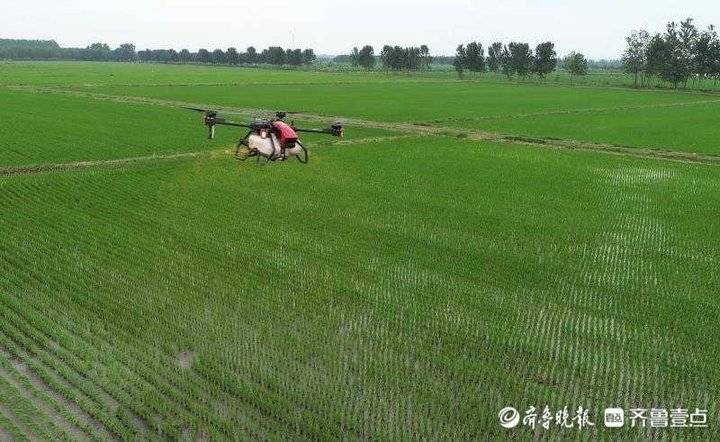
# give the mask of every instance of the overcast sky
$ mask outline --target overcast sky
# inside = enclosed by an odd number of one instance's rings
[[[4,2],[0,16],[0,38],[55,39],[62,46],[85,46],[94,41],[106,42],[114,47],[123,42],[134,42],[138,48],[212,49],[217,48],[278,45],[314,48],[320,54],[348,53],[354,45],[373,44],[376,48],[386,44],[413,45],[428,44],[434,55],[452,54],[458,43],[476,40],[487,44],[493,41],[527,41],[534,45],[545,40],[555,41],[560,55],[577,49],[591,58],[618,58],[623,49],[625,36],[633,29],[642,27],[652,30],[661,30],[665,22],[692,16],[701,28],[713,23],[720,26],[720,0],[537,0],[472,1],[468,0],[274,0],[270,1],[208,0],[132,0],[114,1],[92,0],[34,0]]]

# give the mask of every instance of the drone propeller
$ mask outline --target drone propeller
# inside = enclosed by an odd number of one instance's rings
[[[191,111],[202,112],[209,112],[208,110],[199,108],[192,107],[180,106],[182,109],[193,110]]]
[[[192,107],[181,106],[181,108],[197,112],[201,112],[204,114],[202,120],[204,125],[208,127],[208,139],[213,139],[215,135],[215,125],[220,124],[227,124],[226,119],[218,116],[218,112],[217,111],[198,108]]]

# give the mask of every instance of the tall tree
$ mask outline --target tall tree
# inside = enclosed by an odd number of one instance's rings
[[[374,54],[374,49],[371,45],[366,45],[358,52],[358,64],[367,70],[369,70],[373,68],[376,62]]]
[[[503,44],[500,42],[495,42],[488,48],[487,67],[490,72],[498,72],[501,67],[500,59],[502,56]]]
[[[510,52],[512,71],[521,77],[525,77],[530,73],[533,62],[533,56],[528,43],[511,42],[508,47]]]
[[[286,63],[286,51],[281,47],[269,47],[266,54],[266,58],[264,62],[275,65],[282,65]]]
[[[421,69],[428,70],[432,64],[433,58],[430,54],[429,46],[423,44],[420,47]]]
[[[677,22],[669,22],[666,28],[666,31],[663,37],[665,45],[665,61],[663,64],[663,68],[660,74],[662,79],[673,84],[673,87],[676,88],[688,78],[691,67],[691,60],[686,59],[680,34],[678,30]]]
[[[145,50],[141,51],[138,52],[138,59],[142,62],[148,62],[152,60],[152,52],[149,48]]]
[[[188,49],[182,49],[179,53],[179,57],[180,61],[186,63],[192,61],[193,58],[192,55]]]
[[[474,72],[484,72],[485,68],[485,60],[484,49],[482,44],[476,42],[472,42],[467,44],[466,51],[466,67],[469,71]]]
[[[537,74],[542,78],[556,69],[557,63],[557,56],[553,42],[545,42],[540,44],[536,48],[533,68],[533,72]]]
[[[500,54],[499,61],[500,67],[502,72],[508,79],[512,76],[514,71],[513,68],[513,61],[511,52],[508,46],[504,45]]]
[[[587,74],[588,65],[587,60],[582,53],[572,52],[565,58],[564,63],[565,69],[567,69],[570,74],[574,76],[583,75]]]
[[[421,68],[423,60],[422,59],[421,52],[419,47],[409,47],[403,49],[404,61],[402,68],[412,70],[418,70]]]
[[[87,60],[93,60],[100,61],[109,60],[111,56],[111,52],[110,48],[107,44],[103,43],[93,43],[86,48]]]
[[[198,50],[197,59],[198,63],[210,63],[212,60],[212,56],[208,50],[202,48]]]
[[[712,25],[709,28],[700,32],[697,39],[693,50],[694,56],[694,74],[701,78],[708,78],[712,75],[714,62],[712,51],[713,41],[717,36]]]
[[[667,46],[665,40],[662,35],[656,34],[650,39],[645,52],[645,58],[644,75],[646,80],[656,77],[660,77],[665,69],[665,65],[669,56]]]
[[[115,60],[120,61],[135,61],[136,57],[136,49],[134,44],[124,43],[119,46],[115,51]]]
[[[713,77],[716,83],[720,77],[720,41],[716,34],[713,40],[710,45],[710,55],[712,67],[710,70],[710,76]]]
[[[640,73],[644,71],[647,60],[646,58],[648,46],[650,41],[650,36],[648,32],[644,30],[634,31],[627,37],[626,36],[627,47],[622,56],[622,60],[625,71],[634,75],[634,84],[637,88]]]
[[[313,49],[305,49],[302,53],[302,63],[305,64],[311,64],[316,60],[316,56]]]
[[[682,63],[684,66],[684,73],[685,77],[683,82],[686,87],[688,79],[693,73],[697,71],[695,51],[699,35],[698,29],[694,24],[692,18],[688,18],[681,22],[678,36]]]
[[[467,61],[467,56],[465,46],[461,43],[457,48],[455,57],[453,63],[453,65],[458,75],[458,77],[462,79],[464,76],[464,70],[466,69]]]
[[[252,46],[251,46],[247,48],[245,53],[245,57],[248,63],[257,63],[258,61],[258,56],[256,48]]]
[[[222,64],[226,62],[226,54],[220,49],[215,49],[212,54],[212,63],[215,64]]]
[[[356,67],[360,65],[360,52],[358,48],[354,47],[350,55],[350,62],[353,67]]]
[[[236,48],[232,47],[229,47],[225,53],[226,57],[226,62],[232,65],[237,65],[240,61],[240,57],[238,52]]]
[[[380,54],[381,63],[384,69],[391,69],[393,62],[393,50],[392,46],[388,45],[384,45],[382,50]]]

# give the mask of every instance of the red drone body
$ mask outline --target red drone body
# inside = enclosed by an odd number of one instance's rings
[[[284,147],[294,147],[298,140],[298,136],[294,129],[289,125],[282,121],[276,120],[271,123],[276,132],[279,144]]]

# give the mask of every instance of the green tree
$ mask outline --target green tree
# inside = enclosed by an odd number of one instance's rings
[[[415,70],[419,70],[422,65],[422,59],[421,52],[419,47],[409,47],[402,49],[403,59],[402,69]]]
[[[645,51],[645,62],[644,71],[646,79],[660,76],[665,69],[665,65],[668,57],[669,57],[667,46],[663,37],[659,34],[655,34],[650,40]]]
[[[552,42],[546,42],[539,44],[536,48],[533,68],[533,72],[537,74],[542,78],[556,69],[558,60],[554,45]]]
[[[366,45],[358,52],[358,64],[367,70],[371,70],[374,66],[376,62],[374,54],[374,49],[371,45]]]
[[[421,64],[420,68],[424,70],[428,70],[432,64],[433,58],[430,54],[429,46],[425,45],[421,45],[419,49],[420,57],[421,59],[420,64]]]
[[[135,61],[136,57],[136,49],[134,44],[124,43],[119,46],[115,51],[115,59],[118,61],[123,61],[127,62],[131,61]]]
[[[720,77],[720,41],[716,35],[711,43],[709,52],[712,66],[710,70],[710,76],[713,77],[716,83]]]
[[[226,55],[221,49],[217,49],[213,51],[212,56],[212,63],[215,64],[221,64],[226,62]]]
[[[302,49],[296,49],[292,50],[287,48],[286,52],[285,63],[294,66],[298,66],[302,64]]]
[[[663,80],[673,84],[675,89],[688,78],[691,68],[691,61],[686,58],[677,23],[671,21],[667,26],[666,31],[663,37],[665,45],[665,58],[660,75]]]
[[[189,50],[187,49],[182,49],[179,53],[179,60],[182,62],[186,63],[192,61],[193,57]]]
[[[647,60],[647,51],[650,40],[650,36],[648,32],[644,30],[634,31],[627,37],[626,36],[627,47],[622,56],[622,60],[625,71],[634,75],[634,84],[637,88],[640,73],[644,71]]]
[[[231,48],[228,48],[225,54],[226,58],[226,62],[233,65],[237,65],[239,63],[240,59],[239,53],[238,53],[236,48],[232,47],[229,47]]]
[[[393,49],[390,45],[384,45],[382,50],[380,56],[381,63],[384,69],[390,69],[392,68],[394,52]]]
[[[270,64],[277,65],[282,65],[286,63],[286,51],[281,47],[270,47],[267,49],[265,62]]]
[[[693,23],[693,18],[688,18],[680,23],[679,34],[678,32],[681,62],[684,68],[683,71],[684,78],[683,83],[686,88],[688,79],[693,73],[697,72],[695,48],[696,49],[699,36],[699,32],[697,28]]]
[[[587,74],[588,65],[587,61],[585,57],[582,53],[575,52],[573,51],[565,58],[564,62],[564,66],[567,71],[574,76],[583,75]]]
[[[461,43],[457,48],[455,57],[453,63],[453,65],[458,75],[458,77],[462,79],[464,76],[464,70],[466,69],[467,61],[467,56],[465,46]]]
[[[472,42],[467,44],[466,50],[465,65],[468,70],[472,72],[484,72],[485,68],[485,60],[484,49],[482,44],[476,42]]]
[[[245,56],[247,63],[257,63],[258,61],[258,54],[256,49],[252,46],[251,46],[246,49]]]
[[[513,68],[513,64],[512,55],[510,50],[507,45],[504,45],[500,54],[499,61],[500,67],[503,74],[509,79],[510,79],[514,72]]]
[[[197,57],[197,61],[200,63],[210,63],[212,60],[212,56],[207,49],[202,48],[198,50]]]
[[[143,62],[147,62],[152,61],[152,51],[149,49],[145,49],[147,50],[140,51],[137,53],[139,61]]]
[[[500,42],[495,42],[488,48],[487,67],[490,72],[498,72],[501,67],[500,59],[502,56],[503,44]]]
[[[302,63],[305,64],[311,64],[316,60],[316,56],[313,49],[305,49],[302,53]]]
[[[713,46],[718,37],[712,24],[709,28],[699,33],[695,46],[693,51],[695,55],[695,73],[702,78],[708,78],[712,76],[715,61],[713,51]]]
[[[111,56],[111,52],[110,48],[107,44],[103,43],[93,43],[86,48],[86,56],[88,60],[101,61],[109,60]]]
[[[526,77],[531,71],[533,63],[533,56],[528,43],[511,42],[508,47],[511,61],[510,62],[512,68],[512,72],[522,77]]]
[[[350,62],[353,67],[358,67],[360,64],[360,55],[358,47],[354,47],[350,55]]]

